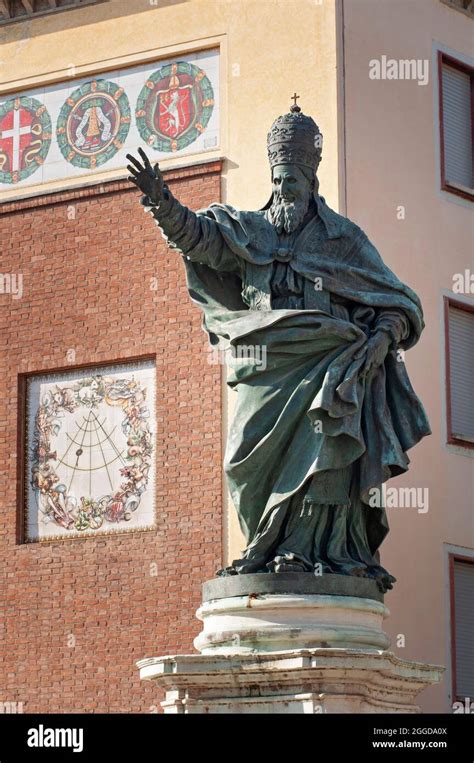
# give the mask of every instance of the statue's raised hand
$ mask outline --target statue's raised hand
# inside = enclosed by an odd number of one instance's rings
[[[157,203],[163,199],[164,191],[164,179],[157,163],[152,167],[148,158],[143,150],[139,147],[138,152],[141,158],[142,163],[130,154],[126,154],[126,158],[133,164],[126,165],[131,174],[128,179],[132,182],[147,196],[154,202]]]

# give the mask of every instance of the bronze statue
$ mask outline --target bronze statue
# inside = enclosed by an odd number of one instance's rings
[[[228,353],[232,372],[228,383],[239,392],[234,418],[229,432],[225,462],[227,481],[248,544],[242,556],[218,574],[301,572],[352,575],[374,578],[383,592],[391,587],[395,579],[380,564],[378,548],[389,530],[382,502],[371,500],[386,480],[409,469],[407,451],[430,431],[427,417],[409,382],[401,352],[415,345],[424,327],[421,304],[416,294],[390,271],[363,231],[354,223],[330,209],[318,192],[317,170],[321,159],[322,136],[315,122],[295,105],[275,121],[267,138],[273,189],[268,203],[260,211],[239,211],[227,204],[215,204],[196,213],[178,203],[167,186],[157,164],[152,167],[144,151],[139,149],[141,161],[129,155],[131,180],[143,192],[142,203],[155,218],[169,246],[183,256],[190,296],[201,307],[211,344]],[[264,347],[266,363],[260,361]]]

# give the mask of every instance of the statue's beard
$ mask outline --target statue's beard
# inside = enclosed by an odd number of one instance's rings
[[[274,226],[280,235],[283,231],[290,233],[294,232],[300,225],[303,221],[308,209],[310,195],[309,191],[304,198],[291,202],[284,201],[279,195],[274,194],[274,199],[268,211],[268,216],[269,220]]]

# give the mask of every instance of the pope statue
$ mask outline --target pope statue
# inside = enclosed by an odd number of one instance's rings
[[[387,267],[363,231],[354,223],[330,209],[319,194],[317,172],[321,157],[322,137],[315,121],[294,104],[288,113],[276,119],[267,137],[273,191],[267,204],[260,211],[240,211],[227,204],[216,203],[197,213],[182,205],[170,192],[156,163],[153,168],[144,152],[139,148],[140,160],[128,155],[130,179],[143,193],[141,204],[153,215],[169,247],[182,254],[190,297],[203,311],[203,323],[212,345],[226,353],[230,367],[229,385],[237,390],[236,410],[229,432],[225,460],[226,478],[247,544],[242,556],[218,574],[301,572],[342,574],[374,578],[383,592],[392,587],[395,578],[381,566],[378,548],[389,530],[380,490],[383,482],[408,470],[408,450],[430,431],[426,414],[411,386],[403,360],[403,353],[417,342],[424,326],[420,298]]]

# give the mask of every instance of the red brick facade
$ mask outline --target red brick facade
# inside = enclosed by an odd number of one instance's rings
[[[188,298],[180,256],[168,251],[152,219],[139,204],[139,193],[126,180],[7,204],[0,206],[1,274],[23,274],[23,298],[0,292],[0,387],[3,391],[0,436],[0,701],[23,702],[25,712],[150,712],[161,698],[151,685],[139,682],[135,661],[146,656],[192,651],[192,640],[200,628],[193,614],[200,602],[201,581],[211,578],[222,561],[221,400],[221,368],[207,362],[205,337],[200,326],[201,314]],[[18,379],[21,374],[156,355],[157,383],[157,530],[84,539],[22,544],[19,531]],[[221,165],[218,161],[168,173],[166,179],[176,196],[195,210],[219,199]]]

